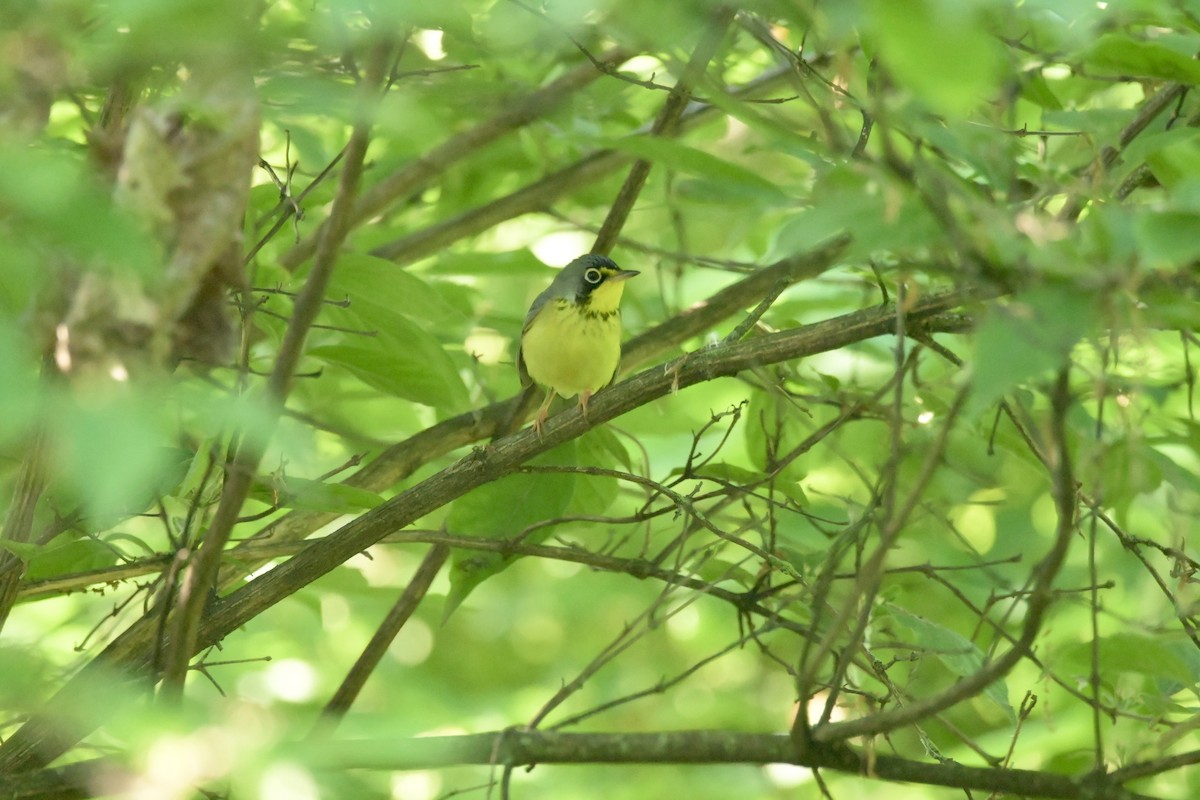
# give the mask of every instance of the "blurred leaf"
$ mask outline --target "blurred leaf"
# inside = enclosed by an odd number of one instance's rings
[[[340,294],[349,299],[351,311],[367,322],[378,322],[381,329],[388,330],[392,317],[380,317],[378,311],[382,309],[409,319],[422,321],[438,326],[439,331],[463,325],[466,320],[430,286],[410,271],[388,261],[363,254],[347,254],[342,256],[330,284],[329,297],[336,300]]]
[[[749,169],[673,140],[656,137],[629,137],[613,142],[613,147],[642,159],[648,160],[664,167],[707,180],[719,191],[732,198],[752,199],[771,204],[783,204],[789,199],[777,184]]]
[[[518,472],[501,478],[472,491],[455,501],[445,524],[450,533],[500,540],[514,539],[531,526],[563,516],[570,504],[580,481],[596,477],[569,473],[522,473]],[[513,557],[500,552],[455,550],[452,555],[451,590],[447,598],[443,618],[447,618],[479,583],[507,567]],[[577,442],[573,440],[529,461],[531,466],[577,466],[579,462]],[[541,543],[553,533],[553,527],[545,526],[528,533],[520,541],[532,544]]]
[[[976,414],[1024,382],[1043,377],[1064,363],[1075,345],[1090,325],[1093,312],[1091,298],[1066,286],[1047,284],[1022,295],[1020,299],[1002,307],[994,307],[978,328],[972,365],[972,394],[968,406]]]
[[[367,384],[394,396],[446,410],[461,410],[466,404],[466,388],[452,362],[439,342],[425,330],[413,324],[399,314],[391,316],[386,334],[373,340],[364,339],[362,344],[318,346],[309,350],[309,355],[346,368]]]
[[[985,660],[982,651],[972,642],[956,632],[925,619],[913,615],[894,605],[887,605],[887,614],[908,631],[917,647],[938,659],[956,676],[965,677],[975,674],[984,666]],[[1009,701],[1007,687],[1003,678],[993,682],[984,690],[983,695],[1004,711],[1012,721],[1016,721],[1016,715]]]
[[[1149,266],[1169,268],[1188,264],[1200,256],[1200,215],[1194,213],[1165,211],[1161,212],[1144,212],[1136,218],[1136,229],[1141,250]]]
[[[927,246],[939,238],[938,227],[921,202],[914,202],[906,189],[893,185],[882,185],[854,166],[843,166],[832,169],[818,177],[812,193],[822,202],[792,214],[778,229],[769,256],[772,260],[807,251],[843,232],[851,235],[850,253],[865,258],[882,251],[896,253]]]
[[[1104,636],[1099,642],[1099,661],[1101,674],[1108,683],[1116,673],[1135,673],[1158,679],[1165,679],[1183,687],[1194,688],[1200,675],[1164,640],[1132,633],[1117,633]],[[1091,642],[1080,642],[1065,648],[1059,655],[1058,661],[1063,669],[1068,670],[1078,677],[1090,674],[1092,646]]]
[[[137,513],[145,509],[155,498],[160,479],[165,475],[168,482],[178,475],[177,449],[163,445],[168,439],[160,407],[154,406],[157,399],[151,393],[122,395],[117,392],[102,400],[90,397],[86,403],[67,402],[60,406],[51,438],[51,449],[59,466],[66,489],[84,505],[89,514],[105,519]]]
[[[352,514],[370,509],[384,502],[384,498],[375,493],[345,484],[333,483],[282,476],[276,480],[256,483],[250,496],[266,505],[341,514]]]
[[[618,495],[620,481],[612,476],[580,474],[576,479],[571,500],[567,508],[567,513],[580,516],[599,516],[607,512]],[[629,457],[618,437],[604,426],[592,429],[576,440],[578,465],[582,466],[611,469],[629,468]]]
[[[93,570],[114,565],[118,559],[118,555],[110,546],[90,538],[82,538],[77,540],[51,544],[40,549],[30,558],[26,578],[30,580],[40,580],[75,573]]]
[[[1181,82],[1191,84],[1200,82],[1200,64],[1191,56],[1174,50],[1159,43],[1138,39],[1123,33],[1105,33],[1084,54],[1088,67],[1100,73],[1116,75],[1134,75]]]
[[[869,4],[872,32],[884,63],[900,82],[912,89],[937,112],[953,116],[961,115],[975,107],[995,90],[1004,62],[998,44],[985,25],[983,15],[977,12],[980,4],[958,0],[874,0]]]

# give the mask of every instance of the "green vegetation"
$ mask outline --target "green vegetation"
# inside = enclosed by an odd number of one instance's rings
[[[19,0],[0,11],[0,797],[793,798],[900,797],[1192,798],[1200,794],[1199,430],[1195,400],[1200,269],[1200,1],[934,0],[690,2]],[[625,286],[622,374],[581,412],[560,400],[539,438],[526,423],[540,396],[520,396],[514,346],[530,303],[565,262],[593,250],[642,273]]]

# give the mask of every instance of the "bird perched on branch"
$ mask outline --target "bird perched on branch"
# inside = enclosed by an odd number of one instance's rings
[[[562,269],[549,286],[532,303],[523,327],[517,359],[522,385],[528,387],[534,382],[547,387],[547,394],[534,420],[534,429],[540,434],[555,393],[567,398],[577,395],[585,416],[590,397],[614,378],[620,358],[621,334],[619,306],[626,280],[640,273],[622,269],[606,256],[590,254],[579,257]]]

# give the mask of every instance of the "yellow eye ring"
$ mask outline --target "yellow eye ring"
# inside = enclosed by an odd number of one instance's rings
[[[588,284],[597,285],[602,281],[602,274],[600,270],[594,267],[592,268],[588,268],[584,273],[584,279]]]

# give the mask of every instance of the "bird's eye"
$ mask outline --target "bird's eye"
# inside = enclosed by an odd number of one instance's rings
[[[599,284],[602,280],[602,274],[600,270],[596,268],[588,268],[584,273],[584,278],[587,283],[594,286]]]

